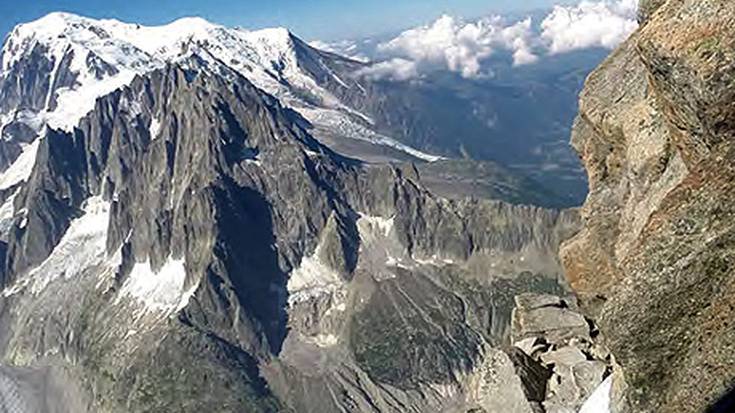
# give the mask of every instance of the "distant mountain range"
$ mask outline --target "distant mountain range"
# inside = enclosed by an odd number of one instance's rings
[[[370,64],[313,48],[284,29],[253,31],[226,28],[195,18],[180,20],[163,27],[146,27],[114,21],[99,21],[58,13],[15,29],[8,37],[3,52],[3,71],[7,74],[0,90],[0,121],[5,144],[0,155],[0,166],[8,167],[23,150],[33,151],[32,143],[46,125],[70,131],[82,116],[93,109],[97,98],[131,82],[135,77],[194,56],[217,72],[220,64],[242,75],[304,117],[307,127],[318,139],[340,153],[369,162],[430,162],[443,158],[493,162],[507,174],[534,180],[545,188],[545,199],[532,195],[542,205],[567,206],[580,204],[586,193],[585,176],[566,142],[575,110],[575,100],[586,73],[601,60],[606,52],[595,49],[548,57],[544,63],[512,68],[507,57],[500,52],[489,61],[495,76],[485,79],[468,79],[446,72],[437,72],[417,80],[402,81],[370,80],[355,74]],[[11,69],[18,62],[38,67],[32,78],[15,79]]]

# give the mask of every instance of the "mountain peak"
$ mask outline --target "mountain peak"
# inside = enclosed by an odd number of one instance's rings
[[[293,35],[286,28],[272,28],[253,31],[230,28],[212,23],[201,17],[184,17],[160,26],[146,26],[109,19],[95,19],[64,12],[54,12],[34,21],[17,26],[7,38],[0,55],[0,77],[9,75],[20,62],[33,60],[33,56],[42,56],[54,70],[69,74],[75,80],[61,89],[53,85],[45,101],[53,104],[37,108],[48,121],[50,112],[57,112],[63,107],[80,108],[74,114],[64,112],[58,116],[52,115],[52,125],[69,131],[82,115],[90,110],[96,98],[127,84],[135,77],[195,54],[210,56],[219,63],[228,65],[271,93],[276,93],[280,83],[271,79],[289,75],[298,76],[299,72]],[[58,100],[66,97],[63,106]]]
[[[199,16],[186,16],[162,25],[148,26],[111,19],[96,19],[65,12],[52,12],[34,21],[18,25],[12,31],[4,48],[5,53],[12,55],[18,50],[5,50],[15,45],[14,49],[31,47],[37,42],[45,44],[69,43],[80,44],[93,50],[97,47],[115,48],[120,43],[125,43],[147,53],[153,57],[160,57],[161,52],[176,53],[182,44],[192,41],[206,41],[213,37],[223,37],[225,33],[233,34],[238,33],[248,40],[255,42],[264,42],[272,46],[289,47],[293,35],[285,28],[269,28],[253,31],[242,29],[231,29],[211,22]]]
[[[36,20],[30,22],[17,25],[11,32],[10,37],[19,38],[24,38],[51,39],[62,35],[71,29],[89,26],[92,20],[75,14],[64,12],[52,12]]]

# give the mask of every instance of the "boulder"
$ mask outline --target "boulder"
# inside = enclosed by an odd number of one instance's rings
[[[546,295],[524,294],[516,298],[516,307],[513,312],[512,321],[512,335],[515,342],[531,337],[545,337],[551,344],[574,338],[590,339],[590,328],[584,316],[570,309],[566,302],[560,298]]]

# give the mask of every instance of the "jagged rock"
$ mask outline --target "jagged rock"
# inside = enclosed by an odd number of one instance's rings
[[[572,365],[557,365],[554,369],[554,374],[549,380],[547,397],[543,404],[547,411],[556,412],[577,412],[584,402],[603,381],[607,366],[603,363],[599,361],[589,361],[585,360]]]
[[[516,309],[523,311],[527,311],[539,309],[546,307],[567,308],[570,306],[562,298],[557,296],[547,295],[524,294],[516,296],[515,299]]]
[[[667,0],[640,0],[638,10],[638,22],[641,24],[645,23],[657,9],[663,5]]]
[[[539,353],[544,352],[549,349],[549,345],[543,337],[535,336],[523,339],[514,342],[513,345],[521,350],[530,357],[535,358],[537,357]]]
[[[596,343],[591,334],[597,328],[571,307],[577,307],[573,301],[556,296],[532,294],[523,294],[515,298],[512,336],[516,339],[512,356],[517,365],[525,365],[524,359],[541,368],[545,374],[543,383],[524,381],[526,388],[535,390],[527,394],[530,400],[538,403],[544,412],[575,413],[602,381],[609,368],[609,363],[603,346]],[[531,375],[538,380],[542,375]],[[519,372],[522,378],[528,376]],[[543,389],[544,394],[537,393]]]
[[[513,314],[513,341],[516,342],[531,337],[544,337],[549,343],[555,343],[576,337],[589,338],[590,326],[582,315],[570,309],[563,299],[553,296],[528,294],[516,296],[516,307]]]
[[[579,348],[571,346],[566,346],[559,349],[541,355],[540,357],[544,364],[549,365],[572,366],[585,361],[588,359],[585,355]]]
[[[533,409],[526,396],[526,389],[521,378],[517,375],[515,367],[510,357],[504,352],[497,350],[492,350],[482,368],[479,400],[482,408],[489,413],[513,412],[526,413],[533,413]]]
[[[518,348],[512,348],[506,351],[512,362],[516,370],[516,374],[520,377],[527,400],[539,403],[545,400],[547,383],[550,378],[552,373],[540,363],[528,355]]]
[[[732,2],[720,0],[671,0],[664,2],[644,2],[642,10],[649,20],[589,77],[580,99],[580,113],[572,140],[580,154],[590,177],[590,195],[582,211],[586,228],[563,248],[562,256],[570,280],[588,314],[598,323],[605,342],[622,370],[613,384],[614,399],[621,413],[703,412],[733,390],[735,331],[731,326],[735,310],[733,205],[731,201],[735,182],[733,139],[735,128],[732,103],[735,53],[735,9]]]

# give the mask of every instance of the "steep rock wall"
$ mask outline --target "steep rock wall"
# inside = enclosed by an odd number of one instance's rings
[[[582,212],[585,229],[562,248],[562,259],[569,279],[588,311],[597,321],[620,368],[613,392],[621,412],[701,412],[722,400],[735,383],[735,331],[730,323],[735,315],[735,205],[735,176],[733,142],[735,115],[733,82],[735,75],[735,3],[722,0],[670,0],[666,2],[647,1],[642,4],[642,27],[590,76],[580,99],[580,110],[571,141],[582,157],[590,178],[590,193]]]

